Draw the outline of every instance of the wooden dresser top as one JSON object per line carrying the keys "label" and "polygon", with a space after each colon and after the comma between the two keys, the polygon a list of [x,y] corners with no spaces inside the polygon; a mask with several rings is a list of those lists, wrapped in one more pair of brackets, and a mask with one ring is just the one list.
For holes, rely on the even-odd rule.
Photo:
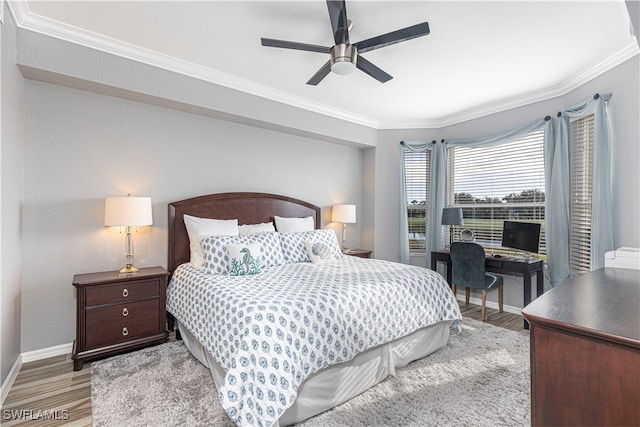
{"label": "wooden dresser top", "polygon": [[640,270],[613,268],[603,268],[572,279],[545,293],[523,309],[523,315],[529,322],[541,325],[547,325],[593,336],[597,336],[603,339],[640,348]]}

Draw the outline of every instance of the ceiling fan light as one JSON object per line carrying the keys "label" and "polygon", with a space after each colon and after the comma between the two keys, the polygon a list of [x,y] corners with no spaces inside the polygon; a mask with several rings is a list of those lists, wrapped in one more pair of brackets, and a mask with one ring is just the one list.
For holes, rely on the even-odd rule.
{"label": "ceiling fan light", "polygon": [[357,53],[357,48],[353,45],[340,44],[331,48],[331,71],[339,75],[346,75],[351,73],[356,69]]}
{"label": "ceiling fan light", "polygon": [[356,68],[355,64],[349,61],[342,61],[340,62],[334,62],[331,67],[332,72],[339,75],[346,75],[352,73],[355,69]]}

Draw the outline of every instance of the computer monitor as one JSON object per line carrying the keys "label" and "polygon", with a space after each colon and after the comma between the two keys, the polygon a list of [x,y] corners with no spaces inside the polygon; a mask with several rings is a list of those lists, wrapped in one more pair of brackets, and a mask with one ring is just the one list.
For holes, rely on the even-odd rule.
{"label": "computer monitor", "polygon": [[526,222],[504,221],[502,239],[502,246],[521,250],[534,253],[538,253],[539,247],[541,223]]}

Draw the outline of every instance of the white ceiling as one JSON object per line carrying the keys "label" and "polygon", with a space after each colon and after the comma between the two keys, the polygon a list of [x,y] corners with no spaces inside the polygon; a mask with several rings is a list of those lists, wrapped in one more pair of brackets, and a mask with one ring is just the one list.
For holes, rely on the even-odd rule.
{"label": "white ceiling", "polygon": [[120,45],[125,52],[138,51],[146,57],[160,57],[165,63],[185,65],[206,73],[209,80],[274,99],[343,116],[379,128],[404,128],[443,125],[563,94],[639,52],[624,0],[595,1],[347,1],[347,15],[355,23],[349,37],[355,42],[428,20],[431,31],[430,35],[362,54],[369,60],[393,76],[392,81],[382,84],[358,70],[349,76],[328,75],[317,87],[304,84],[328,59],[328,55],[294,50],[261,47],[260,36],[328,46],[333,44],[326,2],[319,0],[297,1],[35,1],[27,0],[29,19],[42,27],[55,28],[58,34],[73,34],[74,40],[89,45]]}

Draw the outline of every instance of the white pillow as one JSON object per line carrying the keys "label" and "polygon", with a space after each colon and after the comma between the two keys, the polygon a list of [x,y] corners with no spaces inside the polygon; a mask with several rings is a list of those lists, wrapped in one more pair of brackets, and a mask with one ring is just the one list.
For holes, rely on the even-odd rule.
{"label": "white pillow", "polygon": [[315,229],[314,220],[312,216],[301,218],[289,218],[274,216],[275,220],[276,228],[278,232],[296,232],[311,231]]}
{"label": "white pillow", "polygon": [[266,223],[241,225],[238,227],[239,235],[252,235],[263,234],[272,232],[276,232],[274,226],[272,222],[268,222]]}
{"label": "white pillow", "polygon": [[334,257],[330,249],[326,243],[318,241],[312,241],[308,240],[304,242],[308,254],[313,264],[321,264],[326,262],[334,258]]}
{"label": "white pillow", "polygon": [[280,238],[283,255],[285,263],[311,262],[311,258],[307,250],[305,241],[309,241],[315,243],[320,242],[325,244],[330,254],[330,258],[338,258],[342,255],[336,234],[333,229],[325,229],[321,230],[315,230],[303,232],[283,233],[276,233]]}
{"label": "white pillow", "polygon": [[260,273],[262,268],[261,246],[257,243],[249,243],[247,244],[231,244],[226,246],[229,259],[229,268],[228,272],[230,276],[234,276],[255,275]]}
{"label": "white pillow", "polygon": [[192,216],[184,214],[183,216],[190,242],[190,261],[193,266],[199,269],[204,267],[204,255],[200,245],[201,236],[218,236],[225,235],[238,236],[238,223],[237,219],[229,220],[225,220],[202,218]]}

